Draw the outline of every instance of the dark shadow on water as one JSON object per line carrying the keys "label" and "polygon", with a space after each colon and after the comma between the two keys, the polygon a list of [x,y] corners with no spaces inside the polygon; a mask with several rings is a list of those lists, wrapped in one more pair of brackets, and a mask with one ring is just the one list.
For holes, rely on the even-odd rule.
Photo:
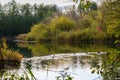
{"label": "dark shadow on water", "polygon": [[0,60],[0,69],[6,69],[15,68],[19,68],[20,64],[20,62],[16,61],[3,60]]}
{"label": "dark shadow on water", "polygon": [[[19,69],[20,66],[20,62],[17,61],[9,61],[9,60],[0,60],[0,80],[5,72],[6,73],[7,71],[9,71],[9,70],[13,70],[13,69]],[[12,75],[10,73],[8,75]],[[6,76],[8,76],[6,75]],[[3,79],[4,79],[4,78]]]}

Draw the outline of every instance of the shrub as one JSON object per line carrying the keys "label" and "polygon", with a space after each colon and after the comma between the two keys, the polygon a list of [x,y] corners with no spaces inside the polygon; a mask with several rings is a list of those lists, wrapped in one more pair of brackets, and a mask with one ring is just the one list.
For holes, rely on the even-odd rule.
{"label": "shrub", "polygon": [[27,34],[19,34],[16,38],[17,40],[21,40],[25,41],[27,36]]}
{"label": "shrub", "polygon": [[[44,24],[42,23],[35,25],[32,27],[30,32],[28,33],[27,40],[33,40],[40,41],[44,41],[48,40],[46,41],[50,40],[48,41],[55,40],[56,36],[58,38],[59,36],[59,39],[61,34],[63,36],[60,38],[64,38],[61,40],[65,40],[68,39],[67,36],[70,36],[66,33],[76,28],[76,23],[68,18],[63,16],[57,18],[53,18],[49,24]],[[63,35],[66,34],[68,35]]]}
{"label": "shrub", "polygon": [[44,35],[43,35],[45,32],[44,28],[45,30],[45,24],[41,23],[39,24],[37,24],[32,27],[30,32],[28,33],[27,40],[36,40],[43,39]]}
{"label": "shrub", "polygon": [[60,16],[62,17],[59,17],[52,19],[51,24],[55,30],[58,29],[61,31],[66,31],[67,32],[76,28],[76,24],[75,21],[71,20],[67,17],[63,16]]}
{"label": "shrub", "polygon": [[9,49],[7,45],[5,39],[2,44],[2,48],[0,48],[0,52],[1,58],[0,59],[5,60],[9,60],[16,61],[20,62],[23,57],[18,51],[15,51],[11,49]]}

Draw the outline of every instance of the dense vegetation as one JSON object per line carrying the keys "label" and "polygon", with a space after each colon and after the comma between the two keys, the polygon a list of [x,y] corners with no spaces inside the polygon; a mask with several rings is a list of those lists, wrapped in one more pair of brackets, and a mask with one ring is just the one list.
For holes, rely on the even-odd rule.
{"label": "dense vegetation", "polygon": [[0,45],[0,62],[2,60],[7,61],[11,61],[20,62],[23,57],[20,52],[19,54],[19,51],[15,51],[11,49],[9,49],[5,39],[3,39],[3,41]]}
{"label": "dense vegetation", "polygon": [[[111,1],[102,1],[100,6],[99,6],[94,2],[87,1],[85,5],[85,3],[84,0],[81,0],[77,9],[77,11],[74,6],[67,12],[63,13],[62,13],[56,9],[58,8],[54,5],[42,5],[44,4],[39,5],[33,4],[35,5],[25,4],[19,4],[12,0],[12,1],[4,5],[1,5],[0,3],[0,37],[7,36],[5,37],[28,33],[27,40],[44,41],[63,41],[68,42],[88,40],[93,41],[105,41],[112,40],[112,41],[117,39],[118,41],[115,42],[119,42],[119,38],[120,34],[119,29],[120,31],[119,24],[120,26],[119,13],[120,12],[119,5],[120,1],[119,0]],[[22,39],[25,39],[26,35],[22,35]],[[57,12],[56,15],[52,15],[56,12]]]}
{"label": "dense vegetation", "polygon": [[[68,12],[64,13],[61,14],[61,12],[57,13],[57,15],[52,16],[55,11],[56,13],[57,9],[55,5],[44,6],[43,4],[39,5],[22,4],[18,4],[13,0],[13,1],[9,3],[4,5],[0,5],[0,37],[7,36],[14,36],[19,34],[28,33],[27,38],[26,35],[21,35],[23,38],[23,40],[26,36],[26,40],[39,41],[37,42],[44,41],[50,42],[53,41],[57,42],[62,41],[66,42],[87,41],[107,41],[109,40],[116,41],[116,43],[120,42],[120,13],[119,15],[120,9],[120,0],[103,0],[103,1],[100,6],[97,6],[97,4],[93,2],[87,1],[85,5],[83,0],[81,0],[77,10],[77,12],[74,7]],[[115,50],[111,48],[110,49],[106,55],[101,56],[102,60],[102,64],[101,65],[97,65],[96,63],[97,59],[92,61],[94,63],[91,68],[93,70],[92,73],[97,73],[103,75],[104,79],[106,80],[110,79],[114,79],[120,75],[119,71],[120,61],[119,57],[120,57],[119,51],[115,49]],[[16,60],[21,61],[22,57],[18,51],[14,51],[8,48],[5,42],[4,41],[1,45],[0,52],[0,59],[3,60]],[[65,51],[64,48],[65,47],[67,49],[72,51],[70,46],[61,46],[59,44],[59,48],[49,47],[49,45],[42,46],[40,45],[36,45],[37,47],[29,45],[29,48],[33,51],[31,52],[37,53],[34,55],[41,55],[40,52],[43,53],[42,51],[46,51],[46,53],[50,53],[49,49],[50,51],[51,49],[51,53],[54,53],[54,49],[58,49],[61,51]],[[17,78],[18,79],[24,79],[29,80],[28,76],[12,75],[8,76],[8,78],[13,79]],[[78,49],[82,51],[82,49],[76,47],[75,46],[73,51]],[[34,79],[34,76],[30,70],[28,70],[31,75]],[[94,49],[100,49],[95,46]],[[85,49],[89,51],[88,47],[83,49]],[[107,47],[101,46],[105,48],[103,48],[104,50]],[[112,53],[115,51],[116,55]],[[68,80],[73,80],[70,78],[68,78]],[[46,47],[47,46],[47,49],[43,49]],[[96,71],[93,69],[98,69]],[[90,48],[92,48],[91,45]],[[77,1],[79,0],[74,0]]]}
{"label": "dense vegetation", "polygon": [[57,16],[54,17],[49,20],[49,23],[42,23],[42,22],[33,26],[28,34],[27,40],[45,41],[63,41],[67,42],[80,41],[86,40],[87,42],[88,40],[93,41],[113,41],[117,39],[119,39],[120,34],[119,30],[120,26],[119,13],[119,1],[117,0],[114,1],[103,1],[100,6],[96,6],[98,5],[93,2],[89,2],[89,0],[86,5],[81,1],[78,7],[78,12],[76,12],[74,8],[65,14],[64,14]]}
{"label": "dense vegetation", "polygon": [[48,18],[53,15],[54,12],[58,10],[57,9],[56,5],[42,5],[44,4],[36,5],[38,4],[30,5],[29,3],[23,4],[19,4],[14,1],[16,0],[12,0],[12,1],[6,4],[2,5],[0,3],[0,37],[13,36],[24,33],[28,33],[26,32],[30,31],[31,26],[32,26],[37,23],[41,22],[41,21],[46,19],[47,18]]}

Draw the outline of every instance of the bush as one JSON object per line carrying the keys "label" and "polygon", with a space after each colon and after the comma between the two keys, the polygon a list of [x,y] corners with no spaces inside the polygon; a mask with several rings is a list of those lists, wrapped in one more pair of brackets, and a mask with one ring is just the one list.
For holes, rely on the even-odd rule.
{"label": "bush", "polygon": [[86,15],[80,19],[80,23],[77,23],[74,21],[65,16],[56,17],[51,19],[50,23],[45,23],[47,24],[42,23],[35,25],[31,28],[31,32],[28,33],[27,40],[45,41],[50,41],[48,42],[55,41],[60,41],[69,42],[84,41],[82,40],[87,41],[100,41],[113,40],[114,36],[113,32],[112,34],[110,29],[109,27],[107,31],[105,28],[107,27],[104,28],[100,26],[100,30],[98,24],[99,20],[98,22],[100,16],[97,12],[95,16],[94,17],[95,12],[92,12],[91,15]]}
{"label": "bush", "polygon": [[31,29],[32,30],[28,33],[27,40],[31,40],[42,41],[47,41],[45,40],[49,41],[54,40],[57,38],[64,38],[60,40],[64,40],[69,39],[66,37],[70,35],[66,33],[68,32],[75,29],[76,27],[76,23],[68,18],[63,16],[56,18],[53,18],[49,24],[45,24],[41,23],[33,26]]}
{"label": "bush", "polygon": [[41,23],[39,24],[37,24],[32,27],[30,32],[28,33],[27,40],[38,40],[43,39],[44,35],[43,35],[45,32],[45,24]]}
{"label": "bush", "polygon": [[68,31],[72,30],[76,28],[76,24],[75,21],[71,20],[67,17],[63,16],[60,17],[52,19],[51,24],[51,26],[52,24],[55,30],[58,29],[61,31],[63,31],[70,32]]}
{"label": "bush", "polygon": [[20,62],[23,57],[18,51],[15,51],[11,49],[8,49],[8,47],[5,40],[4,40],[2,44],[2,48],[0,48],[0,59],[3,60],[17,61]]}
{"label": "bush", "polygon": [[27,34],[21,34],[16,37],[17,40],[21,40],[25,41],[27,36]]}

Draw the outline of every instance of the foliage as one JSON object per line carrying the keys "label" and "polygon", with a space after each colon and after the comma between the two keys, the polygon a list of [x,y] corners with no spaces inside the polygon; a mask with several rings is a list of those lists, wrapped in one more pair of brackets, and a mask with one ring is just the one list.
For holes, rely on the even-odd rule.
{"label": "foliage", "polygon": [[[73,0],[76,2],[80,2],[78,8],[78,9],[80,12],[80,13],[75,10],[73,6],[73,11],[63,13],[61,17],[58,12],[58,15],[52,16],[54,14],[53,13],[57,11],[57,7],[54,5],[42,5],[44,4],[38,5],[34,4],[33,6],[27,3],[28,4],[20,4],[16,3],[14,0],[4,5],[0,5],[0,32],[1,32],[0,36],[8,36],[21,34],[29,32],[26,40],[46,41],[50,42],[53,41],[64,41],[68,42],[72,41],[91,40],[99,40],[97,41],[106,40],[112,40],[119,39],[115,42],[117,43],[119,42],[120,34],[119,29],[120,31],[119,24],[120,26],[119,13],[119,0],[109,1],[110,0],[104,1],[102,1],[100,6],[99,6],[94,2],[87,0],[83,0],[79,1],[77,0]],[[20,39],[25,40],[24,38],[26,38],[26,35],[19,35]],[[54,17],[52,18],[50,18],[50,16]]]}
{"label": "foliage", "polygon": [[81,0],[78,7],[79,12],[86,12],[94,10],[97,10],[98,9],[97,4],[96,2],[93,2],[86,0],[87,1]]}
{"label": "foliage", "polygon": [[12,1],[6,4],[2,5],[0,3],[0,37],[9,36],[14,36],[20,34],[26,33],[30,31],[31,26],[40,22],[43,20],[44,20],[52,15],[53,15],[54,12],[58,10],[57,9],[56,5],[45,5],[41,4],[39,5],[33,4],[35,5],[30,5],[29,3],[23,4],[19,4],[14,1],[16,0],[12,0]]}
{"label": "foliage", "polygon": [[57,40],[54,38],[59,37],[57,36],[65,33],[68,33],[72,30],[76,28],[76,23],[68,18],[64,16],[60,16],[62,17],[54,18],[53,18],[49,24],[44,24],[42,23],[38,24],[31,28],[31,32],[28,33],[28,40],[36,40],[38,41],[49,40],[47,41],[51,40],[49,41],[53,40]]}
{"label": "foliage", "polygon": [[35,25],[31,28],[31,32],[28,33],[28,40],[38,40],[43,39],[46,27],[45,24],[41,23],[36,25]]}
{"label": "foliage", "polygon": [[107,29],[105,25],[104,27],[104,23],[100,23],[103,21],[102,14],[100,11],[101,10],[96,10],[98,11],[92,11],[88,13],[90,14],[85,14],[82,16],[80,16],[78,20],[71,20],[71,18],[64,16],[56,17],[56,16],[50,20],[50,23],[42,23],[35,25],[31,28],[31,32],[28,33],[28,40],[32,40],[41,41],[39,42],[44,41],[63,41],[67,42],[80,41],[86,40],[93,41],[99,41],[114,40],[115,38],[114,33],[111,33],[111,32],[110,28]]}
{"label": "foliage", "polygon": [[57,80],[73,80],[73,76],[72,78],[67,72],[64,71],[60,73],[60,76],[57,76]]}
{"label": "foliage", "polygon": [[102,57],[101,61],[102,59],[102,63],[100,64],[96,64],[98,60],[94,60],[94,65],[91,66],[92,72],[93,73],[97,72],[95,73],[100,74],[103,76],[103,80],[112,80],[116,79],[120,77],[120,72],[119,68],[120,64],[120,58],[119,60],[120,54],[120,53],[114,53],[117,51],[110,53],[110,52],[100,57]]}
{"label": "foliage", "polygon": [[[9,72],[7,72],[3,74],[1,79],[4,80],[37,80],[34,75],[32,71],[30,71],[32,70],[28,68],[24,71],[24,75],[18,74],[12,74]],[[57,79],[55,80],[73,80],[73,78],[67,73],[61,73],[61,76],[57,76]]]}
{"label": "foliage", "polygon": [[24,42],[27,36],[27,34],[21,34],[17,36],[16,39],[19,40],[24,40]]}
{"label": "foliage", "polygon": [[4,39],[2,43],[2,47],[0,49],[0,59],[3,60],[9,60],[16,61],[20,62],[23,57],[18,51],[15,51],[11,49],[9,49],[7,43],[6,45],[6,40]]}
{"label": "foliage", "polygon": [[24,72],[24,75],[20,74],[16,74],[12,73],[12,74],[9,72],[4,73],[2,76],[2,80],[36,80],[36,79],[32,72],[28,67]]}
{"label": "foliage", "polygon": [[[112,12],[117,13],[113,11],[111,11],[111,7],[109,10],[108,6],[112,3],[108,1],[106,1],[102,2],[99,8],[95,2],[91,2],[86,0],[87,1],[86,4],[84,0],[81,0],[79,4],[78,8],[80,11],[80,13],[75,12],[73,8],[73,12],[71,11],[67,13],[63,16],[55,16],[54,18],[50,19],[50,22],[48,23],[41,23],[39,24],[44,24],[45,27],[41,32],[32,30],[33,28],[31,30],[30,34],[28,34],[28,40],[30,40],[30,36],[32,36],[33,39],[33,40],[40,41],[63,41],[68,42],[81,41],[85,40],[90,41],[108,41],[106,40],[112,41],[116,40],[116,35],[118,39],[119,34],[120,35],[118,30],[116,32],[117,27],[115,23],[117,22],[118,27],[119,27],[118,23],[119,23],[117,18],[117,21],[115,17],[114,18],[115,20],[113,21],[111,20],[113,20],[110,13]],[[39,34],[39,36],[37,35],[33,36],[32,35],[33,34]],[[75,13],[75,18],[73,18],[73,16]],[[111,22],[116,22],[113,24],[111,24]],[[82,7],[83,9],[80,8]],[[71,14],[69,13],[72,12]],[[36,38],[34,37],[36,36]],[[118,40],[117,42],[119,42]]]}
{"label": "foliage", "polygon": [[68,18],[64,16],[60,16],[62,17],[56,18],[51,20],[51,25],[54,25],[52,26],[55,30],[54,31],[57,29],[64,32],[68,32],[76,27],[76,23],[72,20],[71,20]]}
{"label": "foliage", "polygon": [[119,33],[120,35],[119,31],[120,25],[119,27],[120,21],[119,13],[120,11],[120,6],[119,5],[120,1],[118,0],[113,0],[115,1],[109,0],[105,1],[103,1],[102,6],[100,8],[101,14],[102,12],[103,19],[102,23],[105,27],[106,26],[108,32],[112,33],[118,40],[119,38]]}

